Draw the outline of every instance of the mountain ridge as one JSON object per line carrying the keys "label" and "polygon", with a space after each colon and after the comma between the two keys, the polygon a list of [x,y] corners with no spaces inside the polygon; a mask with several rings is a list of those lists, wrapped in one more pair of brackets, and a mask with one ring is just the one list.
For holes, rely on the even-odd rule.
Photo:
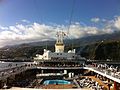
{"label": "mountain ridge", "polygon": [[[120,32],[114,32],[116,33],[108,34],[96,35],[88,36],[76,39],[65,39],[64,41],[66,45],[69,45],[70,43],[73,44],[71,43],[77,44],[81,46],[82,45],[93,43],[102,41],[115,40],[120,40]],[[16,47],[23,46],[28,46],[26,45],[31,46],[39,46],[54,45],[55,44],[55,40],[49,40],[47,41],[40,41],[36,42],[24,43],[16,45],[13,45],[9,46],[9,45],[2,48]]]}

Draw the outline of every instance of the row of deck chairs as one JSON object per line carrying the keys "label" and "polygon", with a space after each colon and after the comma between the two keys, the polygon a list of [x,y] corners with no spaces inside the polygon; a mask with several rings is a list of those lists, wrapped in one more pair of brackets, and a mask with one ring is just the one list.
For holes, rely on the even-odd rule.
{"label": "row of deck chairs", "polygon": [[91,88],[93,90],[104,90],[104,86],[99,85],[98,82],[95,81],[90,78],[86,77],[84,78],[77,79],[77,81],[80,86],[80,88]]}

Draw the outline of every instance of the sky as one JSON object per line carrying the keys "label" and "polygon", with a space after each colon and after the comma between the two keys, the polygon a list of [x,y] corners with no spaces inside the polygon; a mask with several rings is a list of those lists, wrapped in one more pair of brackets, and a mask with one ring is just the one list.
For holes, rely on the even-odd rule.
{"label": "sky", "polygon": [[120,0],[0,0],[0,47],[4,47],[3,46],[16,44],[34,42],[39,41],[52,40],[56,38],[56,35],[55,37],[57,31],[62,30],[65,32],[69,31],[68,30],[69,25],[70,26],[69,33],[69,37],[72,38],[79,38],[91,35],[103,34],[108,33],[112,33],[120,30]]}

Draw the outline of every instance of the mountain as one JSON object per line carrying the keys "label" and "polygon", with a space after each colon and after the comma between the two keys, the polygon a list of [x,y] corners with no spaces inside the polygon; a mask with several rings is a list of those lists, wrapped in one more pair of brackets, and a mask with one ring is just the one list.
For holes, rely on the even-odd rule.
{"label": "mountain", "polygon": [[[114,32],[116,33],[108,34],[97,35],[87,36],[82,38],[74,39],[68,39],[64,40],[64,43],[67,45],[69,45],[73,43],[73,44],[83,46],[81,45],[85,45],[97,42],[106,41],[116,40],[120,40],[120,32]],[[38,41],[38,42],[24,43],[22,44],[9,46],[9,45],[2,48],[11,48],[11,47],[15,48],[16,47],[17,48],[23,46],[43,46],[50,45],[50,46],[55,44],[55,41]]]}
{"label": "mountain", "polygon": [[[114,32],[116,33],[108,34],[99,35],[89,36],[77,39],[68,39],[64,40],[66,48],[65,46],[65,49],[66,51],[72,48],[76,48],[76,52],[87,58],[89,58],[93,59],[93,57],[97,59],[99,59],[99,56],[95,56],[100,54],[99,53],[100,51],[100,53],[102,52],[98,49],[97,49],[99,44],[100,44],[102,40],[103,42],[101,43],[106,43],[106,42],[109,44],[102,44],[106,46],[106,48],[113,43],[112,48],[115,44],[116,46],[114,47],[119,48],[117,44],[116,44],[113,42],[120,41],[120,32]],[[54,51],[54,47],[55,41],[40,41],[38,42],[26,43],[18,45],[9,46],[5,46],[5,47],[0,49],[0,58],[21,58],[21,57],[25,58],[29,58],[34,57],[37,53],[41,54],[43,53],[43,49],[46,48],[52,51]],[[105,59],[108,57],[109,56],[106,56]],[[100,58],[100,59],[104,59],[104,58]],[[98,47],[100,48],[104,47],[102,46],[103,47]],[[110,42],[111,44],[108,43]],[[107,48],[106,50],[108,50]],[[95,53],[96,55],[94,55]],[[105,54],[103,55],[105,56]]]}

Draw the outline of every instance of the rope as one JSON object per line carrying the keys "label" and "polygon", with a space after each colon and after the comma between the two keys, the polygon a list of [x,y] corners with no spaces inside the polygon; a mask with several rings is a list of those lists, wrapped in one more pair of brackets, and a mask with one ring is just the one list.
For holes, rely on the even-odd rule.
{"label": "rope", "polygon": [[75,5],[75,0],[73,0],[72,8],[69,20],[68,29],[67,36],[69,33],[69,32],[71,24],[74,11]]}

